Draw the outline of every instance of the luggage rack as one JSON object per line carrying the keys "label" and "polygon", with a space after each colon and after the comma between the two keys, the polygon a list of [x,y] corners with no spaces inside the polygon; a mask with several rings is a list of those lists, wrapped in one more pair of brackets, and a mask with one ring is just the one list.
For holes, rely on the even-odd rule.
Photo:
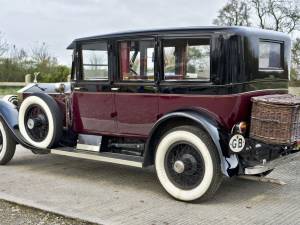
{"label": "luggage rack", "polygon": [[295,144],[300,138],[300,97],[295,96],[288,94],[283,95],[269,95],[254,97],[252,99],[253,104],[252,109],[251,118],[250,137],[268,144],[272,144],[291,145]]}

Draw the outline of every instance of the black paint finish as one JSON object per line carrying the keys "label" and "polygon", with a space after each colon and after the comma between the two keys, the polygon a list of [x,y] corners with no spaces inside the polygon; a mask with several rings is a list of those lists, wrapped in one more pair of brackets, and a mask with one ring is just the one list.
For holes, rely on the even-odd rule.
{"label": "black paint finish", "polygon": [[[152,93],[175,94],[225,95],[264,89],[283,89],[287,88],[289,70],[288,65],[291,43],[289,36],[282,33],[253,28],[241,27],[194,27],[192,28],[182,28],[127,32],[77,39],[68,47],[71,49],[75,48],[73,68],[75,79],[73,87],[82,89],[79,91],[98,92],[110,92],[112,88],[118,88],[117,92],[130,93]],[[189,38],[187,37],[200,38],[210,38],[211,48],[211,82],[187,81],[174,81],[168,82],[164,81],[164,77],[162,57],[163,40],[172,38]],[[120,40],[129,39],[139,39],[152,38],[156,40],[155,49],[155,82],[138,81],[126,82],[119,81],[118,58],[118,51],[117,44]],[[109,79],[106,81],[94,81],[88,82],[82,80],[81,53],[80,47],[82,43],[91,42],[95,41],[107,41],[109,52]],[[260,71],[258,67],[259,43],[261,41],[272,40],[283,44],[283,70]]]}

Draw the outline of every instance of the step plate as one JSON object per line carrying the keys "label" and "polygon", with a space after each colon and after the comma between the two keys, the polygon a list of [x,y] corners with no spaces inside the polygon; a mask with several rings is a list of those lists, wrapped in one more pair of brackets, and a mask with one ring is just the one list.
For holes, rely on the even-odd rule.
{"label": "step plate", "polygon": [[97,152],[100,152],[101,143],[102,139],[102,136],[91,135],[79,134],[78,136],[78,140],[76,148],[82,150]]}

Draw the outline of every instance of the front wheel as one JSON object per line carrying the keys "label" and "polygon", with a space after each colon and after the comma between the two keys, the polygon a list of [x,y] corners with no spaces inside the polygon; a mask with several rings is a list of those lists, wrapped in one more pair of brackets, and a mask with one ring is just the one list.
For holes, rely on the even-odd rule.
{"label": "front wheel", "polygon": [[219,156],[217,150],[210,137],[201,129],[191,126],[180,126],[171,130],[164,135],[158,144],[155,157],[155,164],[157,175],[162,185],[169,194],[178,200],[187,201],[191,201],[199,199],[204,200],[213,196],[221,184],[222,178]]}
{"label": "front wheel", "polygon": [[20,132],[27,142],[32,145],[38,148],[50,148],[54,146],[59,142],[62,135],[63,123],[63,118],[62,113],[56,101],[50,96],[46,94],[42,93],[35,93],[30,96],[26,98],[21,104],[19,110],[19,126]]}
{"label": "front wheel", "polygon": [[3,121],[4,120],[0,119],[0,165],[4,165],[8,163],[13,157],[15,153],[16,143],[6,125]]}

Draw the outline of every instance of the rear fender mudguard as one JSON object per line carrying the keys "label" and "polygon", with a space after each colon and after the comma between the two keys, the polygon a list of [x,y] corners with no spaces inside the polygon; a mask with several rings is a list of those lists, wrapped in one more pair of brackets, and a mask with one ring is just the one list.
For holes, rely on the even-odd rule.
{"label": "rear fender mudguard", "polygon": [[228,134],[222,132],[222,129],[220,125],[216,120],[205,113],[203,113],[196,111],[180,111],[178,112],[173,112],[166,115],[159,119],[153,127],[151,131],[146,145],[144,165],[145,166],[151,165],[153,162],[156,148],[153,144],[153,139],[155,138],[155,134],[162,126],[166,122],[171,119],[182,119],[182,118],[191,120],[197,124],[208,133],[216,147],[217,148],[221,163],[221,169],[223,174],[227,176],[231,176],[229,170],[237,168],[238,164],[238,158],[234,155],[229,155],[226,145],[228,138]]}

